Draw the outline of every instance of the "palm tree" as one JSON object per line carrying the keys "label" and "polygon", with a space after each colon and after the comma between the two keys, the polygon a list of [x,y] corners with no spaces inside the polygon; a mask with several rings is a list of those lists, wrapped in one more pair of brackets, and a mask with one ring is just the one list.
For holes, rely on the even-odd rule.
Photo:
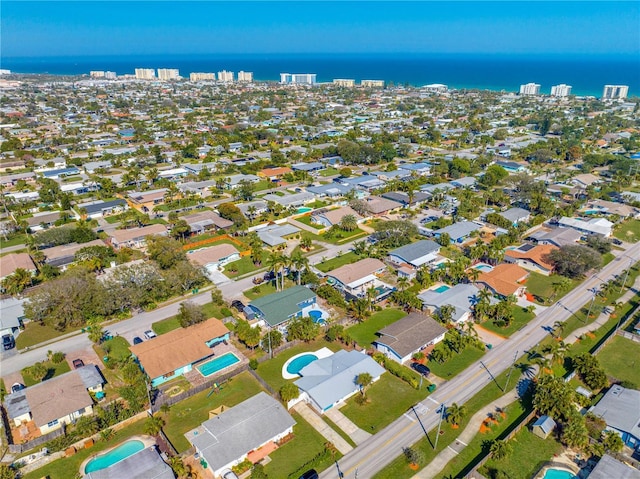
{"label": "palm tree", "polygon": [[350,214],[344,216],[341,220],[339,224],[339,226],[343,231],[347,231],[348,232],[356,230],[358,227],[357,220],[355,216]]}
{"label": "palm tree", "polygon": [[445,304],[438,308],[436,315],[439,321],[446,325],[450,324],[453,318],[453,314],[455,313],[455,307],[451,305]]}
{"label": "palm tree", "polygon": [[370,314],[369,308],[369,304],[366,300],[362,299],[358,299],[350,302],[348,306],[348,310],[351,316],[355,319],[359,321],[364,321]]}
{"label": "palm tree", "polygon": [[291,265],[296,269],[297,277],[297,284],[300,285],[301,283],[301,271],[309,267],[309,262],[307,258],[303,256],[301,251],[297,247],[291,256]]}
{"label": "palm tree", "polygon": [[552,335],[556,337],[561,337],[561,333],[564,332],[566,326],[564,322],[562,321],[555,321],[553,325],[553,331]]}
{"label": "palm tree", "polygon": [[408,288],[409,282],[408,277],[402,276],[398,278],[397,283],[397,284],[401,291],[403,291]]}
{"label": "palm tree", "polygon": [[367,300],[369,303],[370,307],[370,311],[373,311],[373,302],[376,297],[377,297],[378,293],[377,289],[373,286],[370,286],[366,291],[366,296]]}
{"label": "palm tree", "polygon": [[453,403],[452,405],[446,408],[447,420],[449,422],[455,427],[458,427],[459,423],[467,414],[467,410],[466,406],[462,405],[460,407],[457,403]]}
{"label": "palm tree", "polygon": [[14,272],[5,278],[2,282],[2,287],[7,293],[11,295],[15,295],[20,294],[23,290],[32,285],[33,279],[31,272],[30,272],[25,269],[21,268],[17,268]]}
{"label": "palm tree", "polygon": [[469,281],[472,282],[476,282],[478,279],[481,273],[477,268],[472,268],[467,271],[467,276]]}
{"label": "palm tree", "polygon": [[513,450],[511,445],[505,440],[495,440],[491,442],[490,451],[491,454],[494,459],[499,460],[503,459],[512,453]]}
{"label": "palm tree", "polygon": [[162,429],[165,423],[163,419],[158,415],[152,415],[146,420],[144,427],[144,432],[149,435],[154,436],[158,435]]}
{"label": "palm tree", "polygon": [[281,254],[277,253],[271,253],[267,261],[269,269],[273,272],[275,281],[276,291],[280,290],[279,289],[279,285],[278,276],[280,272],[281,268],[283,268],[284,262],[284,258]]}
{"label": "palm tree", "polygon": [[371,374],[364,372],[358,375],[355,380],[356,384],[360,387],[360,391],[363,397],[366,397],[366,389],[373,381]]}

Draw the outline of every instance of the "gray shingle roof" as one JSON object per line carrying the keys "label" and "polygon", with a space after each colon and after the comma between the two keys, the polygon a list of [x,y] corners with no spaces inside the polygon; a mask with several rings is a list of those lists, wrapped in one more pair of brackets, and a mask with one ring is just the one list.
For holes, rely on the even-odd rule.
{"label": "gray shingle roof", "polygon": [[261,392],[256,395],[202,423],[204,432],[190,438],[191,443],[196,446],[214,471],[221,468],[286,431],[297,423],[280,403],[265,393]]}
{"label": "gray shingle roof", "polygon": [[86,388],[88,389],[105,383],[105,381],[97,366],[91,364],[75,369],[75,370],[82,380]]}
{"label": "gray shingle roof", "polygon": [[469,235],[474,231],[479,230],[481,227],[475,223],[468,221],[461,221],[435,231],[436,234],[441,234],[445,233],[449,234],[450,238],[454,241]]}
{"label": "gray shingle roof", "polygon": [[615,459],[607,454],[604,454],[598,463],[589,475],[589,479],[640,479],[640,471]]}
{"label": "gray shingle roof", "polygon": [[614,385],[610,389],[596,405],[589,409],[590,412],[606,421],[607,425],[621,431],[626,432],[632,435],[636,438],[640,439],[640,391],[625,388],[619,385]]}
{"label": "gray shingle roof", "polygon": [[403,357],[413,352],[430,343],[446,332],[445,328],[430,317],[419,313],[412,313],[407,316],[384,328],[377,332],[381,337],[375,341],[390,347],[401,357]]}
{"label": "gray shingle roof", "polygon": [[404,260],[405,262],[419,266],[424,263],[423,258],[426,256],[436,252],[440,249],[440,246],[435,242],[431,240],[420,240],[420,241],[397,248],[389,252],[389,255],[397,256]]}
{"label": "gray shingle roof", "polygon": [[498,214],[513,223],[517,222],[530,215],[529,211],[522,208],[514,207]]}
{"label": "gray shingle roof", "polygon": [[259,298],[251,302],[250,306],[257,309],[263,313],[265,321],[274,326],[286,321],[292,316],[301,310],[299,304],[310,300],[316,296],[314,292],[303,286],[294,286],[294,287]]}
{"label": "gray shingle roof", "polygon": [[471,311],[479,295],[479,289],[471,284],[462,283],[456,285],[449,289],[441,293],[432,290],[428,290],[418,296],[424,305],[437,309],[444,305],[452,305],[455,309],[452,320],[457,321],[465,314]]}

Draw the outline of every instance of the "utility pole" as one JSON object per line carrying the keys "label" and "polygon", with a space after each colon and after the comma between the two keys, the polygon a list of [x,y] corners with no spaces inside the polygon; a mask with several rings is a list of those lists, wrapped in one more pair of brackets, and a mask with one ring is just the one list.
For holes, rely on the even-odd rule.
{"label": "utility pole", "polygon": [[592,299],[590,304],[585,322],[587,322],[590,316],[593,305],[597,294],[595,289],[594,288]]}
{"label": "utility pole", "polygon": [[435,450],[437,447],[439,437],[441,429],[441,425],[443,418],[445,410],[445,405],[443,402],[440,407],[440,416],[438,425],[438,429],[433,449]]}
{"label": "utility pole", "polygon": [[484,363],[483,361],[480,361],[481,366],[486,370],[491,378],[496,384],[501,391],[504,392],[504,389],[500,386],[495,377]]}
{"label": "utility pole", "polygon": [[516,351],[514,355],[513,363],[512,364],[509,371],[506,381],[505,387],[503,391],[503,392],[507,390],[508,390],[508,386],[513,369],[515,365],[515,362],[518,356],[519,351]]}
{"label": "utility pole", "polygon": [[621,294],[626,284],[632,264],[631,260],[630,262],[629,260],[629,266],[627,269],[626,273],[625,278],[620,289],[620,292]]}

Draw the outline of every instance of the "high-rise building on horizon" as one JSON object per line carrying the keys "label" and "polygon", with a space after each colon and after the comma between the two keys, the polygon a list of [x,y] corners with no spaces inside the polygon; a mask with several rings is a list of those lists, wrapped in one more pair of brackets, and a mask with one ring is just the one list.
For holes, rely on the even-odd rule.
{"label": "high-rise building on horizon", "polygon": [[116,72],[110,71],[105,71],[105,79],[113,80],[117,79],[117,75]]}
{"label": "high-rise building on horizon", "polygon": [[156,78],[155,69],[141,68],[136,68],[135,71],[135,78],[141,80],[152,80]]}
{"label": "high-rise building on horizon", "polygon": [[162,80],[163,81],[168,81],[177,80],[180,78],[179,71],[178,69],[161,68],[157,70],[158,75],[158,79]]}
{"label": "high-rise building on horizon", "polygon": [[237,81],[240,82],[249,82],[247,83],[253,82],[253,72],[251,72],[239,71]]}
{"label": "high-rise building on horizon", "polygon": [[603,94],[602,99],[625,99],[627,96],[629,87],[626,85],[605,85],[603,90]]}
{"label": "high-rise building on horizon", "polygon": [[234,80],[234,72],[224,70],[219,72],[218,73],[218,81],[223,82],[233,82]]}
{"label": "high-rise building on horizon", "polygon": [[385,80],[379,80],[363,79],[360,83],[362,87],[375,88],[383,88],[385,84]]}
{"label": "high-rise building on horizon", "polygon": [[429,85],[424,85],[421,89],[427,92],[432,93],[446,93],[448,90],[448,86],[444,84],[427,84]]}
{"label": "high-rise building on horizon", "polygon": [[344,87],[354,87],[355,85],[355,79],[333,79],[333,84],[337,86]]}
{"label": "high-rise building on horizon", "polygon": [[216,79],[216,74],[212,72],[208,73],[202,72],[192,72],[194,73],[190,73],[190,81],[192,82],[203,81],[215,81]]}
{"label": "high-rise building on horizon", "polygon": [[560,85],[556,85],[552,86],[551,91],[551,96],[558,97],[566,97],[570,95],[571,95],[572,86],[564,84],[558,84]]}
{"label": "high-rise building on horizon", "polygon": [[520,86],[520,90],[519,91],[520,95],[539,95],[540,93],[540,89],[541,85],[540,84],[532,83],[528,83]]}
{"label": "high-rise building on horizon", "polygon": [[90,71],[90,78],[104,78],[105,76],[105,71]]}
{"label": "high-rise building on horizon", "polygon": [[0,75],[7,75],[11,74],[11,70],[7,69],[0,69]]}
{"label": "high-rise building on horizon", "polygon": [[299,84],[314,85],[316,82],[317,75],[309,73],[299,74],[281,73],[280,76],[281,79],[280,84]]}

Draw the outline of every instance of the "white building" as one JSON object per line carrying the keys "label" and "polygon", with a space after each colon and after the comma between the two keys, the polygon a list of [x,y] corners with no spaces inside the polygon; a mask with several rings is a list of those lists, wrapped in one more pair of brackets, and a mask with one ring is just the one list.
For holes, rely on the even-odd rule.
{"label": "white building", "polygon": [[570,95],[571,94],[572,86],[564,84],[558,84],[560,85],[556,85],[552,86],[551,91],[551,96],[558,97],[566,97]]}
{"label": "white building", "polygon": [[11,74],[11,70],[7,69],[0,69],[0,75],[7,75]]}
{"label": "white building", "polygon": [[333,84],[340,87],[354,87],[355,85],[355,80],[353,79],[333,79]]}
{"label": "white building", "polygon": [[118,77],[117,76],[116,72],[110,71],[105,71],[105,79],[114,80]]}
{"label": "white building", "polygon": [[158,69],[158,78],[163,81],[178,80],[180,76],[179,75],[179,70],[177,69],[173,69],[161,68],[163,69]]}
{"label": "white building", "polygon": [[190,82],[205,81],[215,81],[216,79],[216,75],[215,73],[193,72],[195,73],[190,73]]}
{"label": "white building", "polygon": [[104,78],[105,76],[105,72],[103,71],[90,71],[90,77],[93,78]]}
{"label": "white building", "polygon": [[141,80],[152,80],[156,78],[155,69],[140,68],[136,68],[135,71],[135,78]]}
{"label": "white building", "polygon": [[247,83],[253,82],[253,72],[238,71],[238,77],[237,81],[240,82],[249,82]]}
{"label": "white building", "polygon": [[316,79],[317,75],[308,73],[303,74],[299,74],[281,73],[280,75],[282,84],[303,84],[312,85],[316,83]]}
{"label": "white building", "polygon": [[605,85],[603,90],[603,94],[602,99],[623,99],[627,97],[628,93],[628,85]]}
{"label": "white building", "polygon": [[233,82],[234,80],[234,73],[229,71],[224,70],[219,72],[218,73],[218,81],[223,82]]}
{"label": "white building", "polygon": [[446,93],[448,90],[448,86],[444,84],[430,84],[422,87],[422,90],[432,93]]}
{"label": "white building", "polygon": [[540,93],[540,84],[532,83],[527,83],[529,84],[524,84],[520,86],[519,94],[523,95],[539,95]]}
{"label": "white building", "polygon": [[361,87],[378,88],[383,88],[385,84],[384,80],[372,80],[368,79],[370,80],[361,80]]}

